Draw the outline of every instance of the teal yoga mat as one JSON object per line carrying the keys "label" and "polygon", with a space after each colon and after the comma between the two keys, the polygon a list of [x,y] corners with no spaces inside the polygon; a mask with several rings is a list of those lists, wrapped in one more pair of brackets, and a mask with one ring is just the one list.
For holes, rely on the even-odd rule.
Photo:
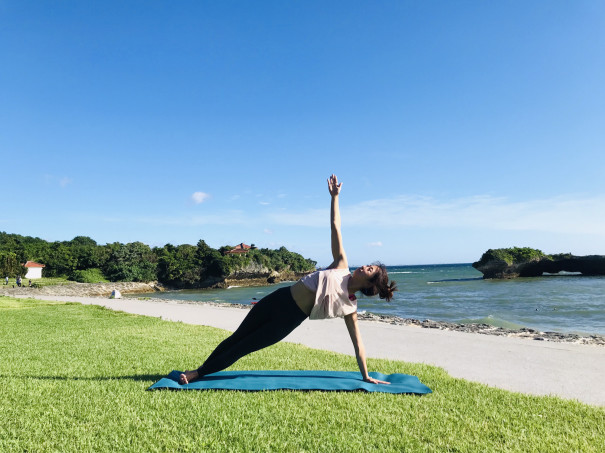
{"label": "teal yoga mat", "polygon": [[392,384],[372,384],[363,381],[359,372],[328,371],[282,371],[278,370],[260,371],[224,371],[212,374],[190,384],[180,385],[178,381],[181,372],[174,370],[167,377],[163,378],[148,388],[148,390],[168,389],[179,390],[228,390],[251,391],[282,390],[317,391],[356,391],[377,392],[399,394],[423,394],[432,393],[431,389],[420,382],[416,376],[401,374],[394,374],[386,375],[376,372],[369,373],[373,378],[389,382]]}

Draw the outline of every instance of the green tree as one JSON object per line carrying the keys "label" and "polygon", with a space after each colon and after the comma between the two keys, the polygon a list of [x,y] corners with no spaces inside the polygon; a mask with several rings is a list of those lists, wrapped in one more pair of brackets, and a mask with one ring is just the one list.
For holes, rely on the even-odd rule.
{"label": "green tree", "polygon": [[90,247],[95,247],[97,246],[97,242],[91,238],[86,236],[75,236],[70,242],[69,240],[69,245],[73,246]]}
{"label": "green tree", "polygon": [[44,256],[41,257],[41,261],[46,265],[45,272],[46,276],[51,277],[69,277],[76,268],[77,260],[73,255],[69,247],[62,242],[53,242],[45,252]]}
{"label": "green tree", "polygon": [[176,286],[193,286],[199,282],[200,272],[199,268],[196,264],[195,256],[197,249],[195,246],[186,244],[177,246],[176,247],[171,244],[167,244],[162,248],[156,250],[158,261],[157,275],[160,282]]}
{"label": "green tree", "polygon": [[17,256],[15,253],[4,251],[0,251],[0,276],[4,277],[7,276],[15,278],[15,277],[20,276],[24,277],[27,272],[27,270],[17,258]]}
{"label": "green tree", "polygon": [[27,261],[26,252],[23,242],[23,237],[19,235],[15,235],[3,233],[0,239],[0,251],[10,252],[15,254],[18,261],[23,263],[23,262]]}
{"label": "green tree", "polygon": [[205,277],[214,277],[223,278],[229,274],[229,269],[223,257],[219,251],[208,246],[204,240],[199,240],[197,244],[197,250],[195,255],[196,263],[199,267],[201,280]]}
{"label": "green tree", "polygon": [[127,244],[115,243],[110,245],[111,253],[102,272],[112,281],[154,281],[157,277],[156,273],[157,267],[157,258],[148,245],[139,242],[135,242]]}
{"label": "green tree", "polygon": [[100,268],[103,266],[104,262],[99,259],[99,250],[100,248],[94,240],[85,236],[78,236],[65,244],[70,250],[72,255],[76,261],[76,270],[86,270],[96,268]]}

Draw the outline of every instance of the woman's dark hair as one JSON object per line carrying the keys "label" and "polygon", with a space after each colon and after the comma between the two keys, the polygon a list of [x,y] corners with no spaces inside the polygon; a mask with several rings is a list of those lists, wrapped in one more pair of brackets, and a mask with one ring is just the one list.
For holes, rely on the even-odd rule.
{"label": "woman's dark hair", "polygon": [[387,302],[392,299],[394,291],[398,291],[396,284],[392,279],[389,284],[388,274],[385,266],[379,262],[371,264],[379,268],[370,281],[371,286],[360,290],[365,296],[373,296],[378,294],[381,299],[385,299]]}

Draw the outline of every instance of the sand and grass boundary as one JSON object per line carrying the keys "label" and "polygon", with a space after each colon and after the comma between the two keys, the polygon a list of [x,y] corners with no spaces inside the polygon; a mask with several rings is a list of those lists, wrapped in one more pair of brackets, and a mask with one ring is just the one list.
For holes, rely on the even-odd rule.
{"label": "sand and grass boundary", "polygon": [[[455,378],[439,367],[381,359],[369,359],[370,368],[384,372],[415,374],[435,392],[422,397],[380,394],[313,392],[145,392],[146,387],[175,367],[198,363],[228,332],[218,329],[111,310],[96,305],[27,299],[0,298],[0,345],[3,359],[0,363],[0,411],[5,422],[0,425],[0,451],[10,451],[350,451],[600,451],[605,440],[605,409],[554,397],[539,397],[510,392]],[[281,343],[240,360],[235,369],[356,369],[352,356],[288,343]]]}

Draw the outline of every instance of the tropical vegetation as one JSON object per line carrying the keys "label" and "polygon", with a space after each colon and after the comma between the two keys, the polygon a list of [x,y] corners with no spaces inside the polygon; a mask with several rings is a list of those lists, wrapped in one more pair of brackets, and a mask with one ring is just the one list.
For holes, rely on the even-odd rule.
{"label": "tropical vegetation", "polygon": [[540,250],[527,247],[514,247],[510,248],[490,249],[484,253],[479,261],[474,264],[481,265],[491,261],[503,261],[510,265],[535,261],[538,261],[544,258],[549,259],[553,258],[549,255],[545,254]]}
{"label": "tropical vegetation", "polygon": [[25,275],[26,269],[21,265],[27,261],[35,261],[45,265],[43,276],[65,278],[78,282],[129,281],[158,281],[164,284],[179,287],[202,287],[217,282],[242,269],[251,268],[271,273],[271,271],[299,273],[307,272],[315,268],[316,262],[288,250],[284,246],[276,250],[253,247],[244,254],[228,254],[232,247],[224,246],[218,249],[211,248],[203,239],[195,245],[184,244],[178,245],[167,244],[162,247],[151,247],[141,242],[123,243],[117,242],[101,245],[90,237],[78,236],[71,240],[50,242],[40,238],[0,232],[0,275],[12,277]]}

